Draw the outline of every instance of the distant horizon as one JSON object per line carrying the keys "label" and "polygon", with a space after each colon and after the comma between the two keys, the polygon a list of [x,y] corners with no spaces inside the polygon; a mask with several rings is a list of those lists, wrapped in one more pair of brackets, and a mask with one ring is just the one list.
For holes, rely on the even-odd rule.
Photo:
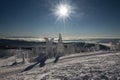
{"label": "distant horizon", "polygon": [[[0,39],[4,39],[15,40],[19,40],[32,41],[44,41],[44,37],[34,37],[30,36],[32,37],[28,36],[20,37],[16,36],[18,37],[6,37],[0,38]],[[73,38],[69,37],[69,38],[62,37],[64,41],[65,40],[84,40],[97,39],[120,39],[120,37],[73,37],[75,38],[71,37]],[[50,38],[54,38],[54,40],[58,40],[58,37],[47,37]]]}
{"label": "distant horizon", "polygon": [[[69,39],[79,38],[83,39],[90,38],[120,38],[120,37],[116,35],[117,36],[113,35],[115,36],[111,36],[103,35],[105,36],[99,35],[100,36],[95,35],[91,36],[87,35],[65,35],[62,33],[61,32],[62,38],[66,38],[64,39],[69,38],[67,39],[71,38]],[[60,33],[55,34],[53,35],[54,34],[50,35],[52,34],[41,36],[0,36],[0,40],[2,38],[42,38],[46,37],[51,38],[58,38],[58,34]]]}

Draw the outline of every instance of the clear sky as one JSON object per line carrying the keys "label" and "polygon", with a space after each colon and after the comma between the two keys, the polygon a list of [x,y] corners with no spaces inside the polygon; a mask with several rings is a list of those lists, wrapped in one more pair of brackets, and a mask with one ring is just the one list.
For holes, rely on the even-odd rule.
{"label": "clear sky", "polygon": [[53,13],[53,8],[55,8],[57,4],[58,4],[62,1],[60,0],[0,0],[0,37],[22,37],[20,36],[27,37],[31,36],[36,37],[53,36],[57,36],[60,31],[64,37],[120,37],[120,0],[66,0],[68,1],[70,5],[74,7],[74,12],[70,17],[65,23],[65,24],[62,22],[57,20],[56,16]]}

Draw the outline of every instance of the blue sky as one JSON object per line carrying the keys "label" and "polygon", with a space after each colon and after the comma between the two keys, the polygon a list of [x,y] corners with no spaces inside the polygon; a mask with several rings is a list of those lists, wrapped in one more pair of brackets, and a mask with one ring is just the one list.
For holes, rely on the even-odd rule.
{"label": "blue sky", "polygon": [[74,14],[71,15],[70,19],[69,19],[64,23],[60,21],[56,21],[57,19],[55,15],[54,15],[52,11],[53,7],[56,7],[57,4],[63,0],[0,0],[0,37],[18,37],[25,36],[23,37],[31,36],[36,37],[53,36],[57,36],[59,32],[63,34],[64,37],[120,37],[120,4],[120,0],[66,0],[69,1],[71,6],[75,7]]}

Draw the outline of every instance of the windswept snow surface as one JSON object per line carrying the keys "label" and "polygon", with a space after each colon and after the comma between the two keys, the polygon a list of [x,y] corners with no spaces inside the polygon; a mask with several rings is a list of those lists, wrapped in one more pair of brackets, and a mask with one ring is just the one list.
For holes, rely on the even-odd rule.
{"label": "windswept snow surface", "polygon": [[[51,59],[47,60],[46,65],[45,67],[39,67],[39,65],[37,65],[32,69],[28,71],[24,72],[20,72],[27,67],[26,66],[30,65],[29,64],[25,65],[20,65],[12,67],[0,67],[0,80],[103,80],[119,80],[120,78],[120,52],[107,52],[99,51],[101,52],[87,53],[81,53],[73,55],[63,57],[62,56],[58,62],[54,64],[53,61],[55,59]],[[10,70],[12,71],[9,71]],[[2,72],[3,71],[5,72]]]}

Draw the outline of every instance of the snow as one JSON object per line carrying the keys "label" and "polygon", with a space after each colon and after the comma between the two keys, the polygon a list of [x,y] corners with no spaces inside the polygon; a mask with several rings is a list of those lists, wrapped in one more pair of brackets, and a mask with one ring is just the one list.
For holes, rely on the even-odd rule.
{"label": "snow", "polygon": [[[85,53],[81,53],[67,56],[61,57],[59,61],[57,61],[59,62],[54,64],[53,61],[55,59],[51,59],[47,60],[46,65],[46,66],[40,68],[37,64],[33,69],[25,72],[21,72],[21,70],[22,70],[31,64],[26,64],[12,67],[0,67],[0,80],[103,80],[101,79],[108,80],[115,80],[120,79],[120,52],[108,52],[98,51],[100,52]],[[4,71],[4,76],[2,71]],[[1,61],[0,61],[1,63],[3,62]],[[30,63],[32,64],[34,63]],[[8,74],[9,73],[11,74]]]}

